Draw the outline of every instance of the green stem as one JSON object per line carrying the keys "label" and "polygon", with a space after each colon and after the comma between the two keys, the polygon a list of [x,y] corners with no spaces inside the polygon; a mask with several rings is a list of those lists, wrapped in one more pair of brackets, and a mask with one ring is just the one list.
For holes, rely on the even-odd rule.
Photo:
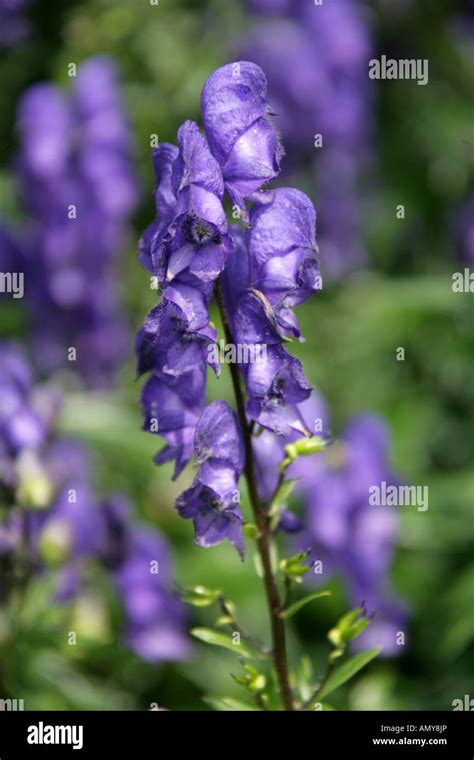
{"label": "green stem", "polygon": [[[288,663],[286,648],[286,636],[284,622],[279,616],[281,605],[278,591],[272,569],[270,546],[272,541],[267,518],[261,504],[258,492],[254,466],[251,428],[247,419],[238,366],[234,364],[229,364],[237,409],[243,436],[245,452],[245,472],[252,509],[258,533],[257,538],[257,544],[262,564],[264,585],[271,625],[272,639],[272,653],[279,684],[281,696],[286,711],[294,711],[293,697],[289,681]],[[234,345],[233,338],[224,298],[222,287],[220,281],[216,285],[215,294],[227,343]]]}
{"label": "green stem", "polygon": [[241,637],[250,644],[262,654],[266,656],[272,653],[262,644],[262,642],[252,636],[246,631],[242,627],[238,622],[233,612],[228,605],[225,599],[221,596],[219,599],[219,606],[224,615],[229,618],[229,626],[232,632],[236,631],[236,632],[240,633]]}

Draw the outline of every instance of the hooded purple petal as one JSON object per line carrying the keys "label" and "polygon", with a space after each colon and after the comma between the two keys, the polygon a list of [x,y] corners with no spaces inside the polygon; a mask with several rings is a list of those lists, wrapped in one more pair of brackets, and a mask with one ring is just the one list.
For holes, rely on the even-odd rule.
{"label": "hooded purple petal", "polygon": [[246,212],[242,201],[278,175],[283,151],[276,131],[269,119],[270,109],[267,99],[267,83],[262,70],[255,64],[245,61],[225,65],[211,75],[204,86],[201,98],[202,118],[212,152],[220,164],[226,187],[233,200],[241,209],[246,218]]}

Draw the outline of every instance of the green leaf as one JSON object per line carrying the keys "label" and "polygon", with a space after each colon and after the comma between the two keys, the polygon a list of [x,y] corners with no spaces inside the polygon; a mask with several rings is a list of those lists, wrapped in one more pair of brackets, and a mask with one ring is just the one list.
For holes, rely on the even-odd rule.
{"label": "green leaf", "polygon": [[254,650],[245,642],[241,640],[240,643],[234,643],[232,636],[212,629],[199,627],[191,630],[191,634],[196,638],[205,643],[225,648],[231,651],[236,655],[251,658],[256,658],[260,657],[260,654]]}
{"label": "green leaf", "polygon": [[204,697],[204,702],[210,706],[215,710],[220,711],[259,711],[260,709],[256,704],[252,704],[230,697],[217,698],[209,697]]}
{"label": "green leaf", "polygon": [[360,670],[379,654],[381,648],[374,648],[365,652],[352,656],[334,670],[317,696],[316,701],[320,702],[323,698],[350,679]]}
{"label": "green leaf", "polygon": [[280,613],[280,617],[284,619],[288,619],[295,614],[308,603],[319,598],[329,596],[331,595],[331,591],[324,590],[322,591],[314,592],[302,598]]}
{"label": "green leaf", "polygon": [[182,590],[180,595],[184,602],[196,607],[207,607],[213,604],[218,600],[222,593],[220,590],[210,589],[201,585],[193,587],[186,587]]}

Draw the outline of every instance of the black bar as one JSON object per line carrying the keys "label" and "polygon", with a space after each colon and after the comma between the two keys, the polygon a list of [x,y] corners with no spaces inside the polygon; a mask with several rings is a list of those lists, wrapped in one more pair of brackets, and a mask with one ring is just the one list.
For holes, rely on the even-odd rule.
{"label": "black bar", "polygon": [[[474,756],[474,722],[472,712],[316,712],[293,713],[271,712],[188,712],[155,711],[143,712],[19,712],[0,712],[0,760],[15,760],[24,756],[41,758],[96,757],[99,750],[106,750],[108,757],[124,758],[128,755],[134,760],[144,757],[162,758],[174,751],[189,750],[192,755],[206,757],[255,756],[258,748],[265,749],[265,760],[271,747],[288,757],[303,758],[339,757],[342,752],[373,757],[395,756],[403,753],[404,757],[436,758],[447,757],[457,760],[472,760]],[[28,743],[32,741],[43,740],[40,744]],[[49,743],[50,738],[56,740],[56,744]]]}

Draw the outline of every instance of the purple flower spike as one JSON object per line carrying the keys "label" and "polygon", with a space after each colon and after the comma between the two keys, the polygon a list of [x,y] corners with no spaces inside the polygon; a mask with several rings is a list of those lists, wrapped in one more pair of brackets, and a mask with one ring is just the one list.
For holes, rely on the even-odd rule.
{"label": "purple flower spike", "polygon": [[224,65],[210,76],[203,89],[201,99],[202,118],[212,152],[220,164],[226,187],[234,203],[239,206],[243,219],[248,219],[243,199],[249,198],[267,183],[278,175],[283,151],[276,129],[269,120],[270,108],[267,99],[267,84],[265,75],[258,65],[245,61]]}
{"label": "purple flower spike", "polygon": [[179,514],[186,519],[193,519],[195,530],[195,542],[202,547],[210,547],[227,539],[234,545],[242,557],[244,552],[242,529],[242,516],[239,505],[240,495],[238,488],[238,481],[244,466],[244,451],[240,428],[236,415],[225,401],[214,401],[204,411],[196,427],[195,442],[196,460],[200,470],[191,487],[178,498],[176,505]]}
{"label": "purple flower spike", "polygon": [[[364,413],[354,418],[346,428],[341,437],[322,454],[297,460],[289,469],[290,476],[299,478],[297,488],[306,505],[305,525],[306,530],[300,544],[301,548],[313,545],[331,573],[339,573],[345,578],[353,606],[364,606],[369,616],[374,615],[374,627],[357,642],[357,646],[384,645],[383,656],[392,656],[397,653],[396,630],[404,630],[406,614],[397,600],[393,600],[389,582],[389,575],[398,521],[391,507],[372,506],[369,500],[370,488],[384,481],[390,484],[398,483],[389,465],[389,431],[384,420],[374,413]],[[316,421],[323,437],[327,437],[329,428],[328,411],[321,396],[315,394],[300,407],[309,427],[313,428]]]}
{"label": "purple flower spike", "polygon": [[[251,7],[257,14],[240,47],[241,55],[262,67],[267,77],[269,97],[275,112],[275,122],[282,135],[286,150],[286,167],[292,171],[307,170],[312,164],[319,197],[319,243],[325,255],[321,264],[325,277],[338,278],[367,264],[367,256],[361,236],[362,209],[359,189],[362,173],[368,168],[372,153],[374,86],[368,79],[366,70],[373,46],[371,23],[365,12],[364,4],[355,0],[339,0],[316,5],[310,0],[251,0]],[[324,150],[314,150],[316,134],[324,137]]]}
{"label": "purple flower spike", "polygon": [[67,349],[73,346],[78,354],[75,369],[90,387],[102,387],[110,384],[127,351],[128,329],[120,308],[120,291],[114,277],[114,263],[128,229],[129,217],[136,202],[136,189],[132,163],[131,136],[120,100],[120,94],[113,61],[102,57],[87,60],[79,67],[72,92],[68,94],[49,84],[37,84],[26,91],[19,103],[18,114],[20,149],[17,164],[21,194],[30,223],[22,234],[22,266],[25,272],[27,305],[35,354],[39,365],[45,373],[69,367]]}
{"label": "purple flower spike", "polygon": [[124,528],[127,534],[127,545],[122,560],[114,573],[115,584],[123,601],[126,621],[125,638],[131,649],[144,660],[152,662],[184,659],[189,655],[190,647],[183,630],[185,611],[182,605],[169,591],[169,551],[164,538],[146,528],[133,528],[125,523]]}

